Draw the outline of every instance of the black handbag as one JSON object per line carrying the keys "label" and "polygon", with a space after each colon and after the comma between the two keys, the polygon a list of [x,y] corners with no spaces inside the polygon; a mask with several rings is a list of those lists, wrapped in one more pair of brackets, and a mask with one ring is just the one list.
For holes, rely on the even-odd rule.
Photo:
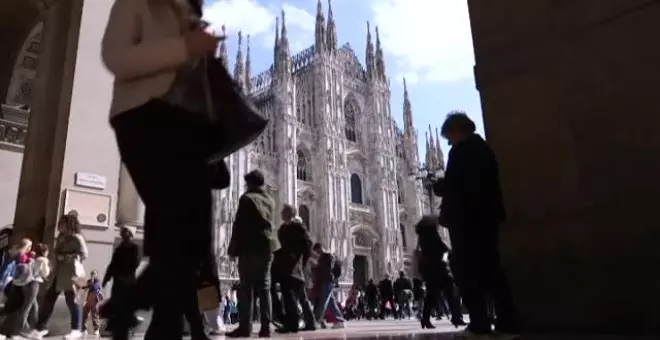
{"label": "black handbag", "polygon": [[250,99],[246,97],[219,60],[210,55],[193,63],[185,65],[178,71],[175,79],[169,90],[161,99],[169,104],[184,110],[202,114],[209,119],[211,131],[211,139],[209,149],[209,163],[218,163],[231,154],[246,146],[260,136],[267,126],[268,122],[254,105]]}

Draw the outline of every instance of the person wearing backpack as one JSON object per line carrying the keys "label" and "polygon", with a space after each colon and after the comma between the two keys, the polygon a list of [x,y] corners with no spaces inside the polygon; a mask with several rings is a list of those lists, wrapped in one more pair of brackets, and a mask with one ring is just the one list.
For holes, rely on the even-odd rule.
{"label": "person wearing backpack", "polygon": [[325,250],[320,243],[316,243],[312,249],[318,256],[317,264],[314,271],[315,285],[317,285],[318,291],[315,307],[315,316],[317,321],[323,328],[325,323],[323,319],[326,310],[329,306],[331,311],[334,315],[337,321],[333,325],[333,329],[340,329],[345,328],[345,320],[342,313],[335,295],[335,290],[338,280],[341,275],[341,265],[338,261],[335,256]]}

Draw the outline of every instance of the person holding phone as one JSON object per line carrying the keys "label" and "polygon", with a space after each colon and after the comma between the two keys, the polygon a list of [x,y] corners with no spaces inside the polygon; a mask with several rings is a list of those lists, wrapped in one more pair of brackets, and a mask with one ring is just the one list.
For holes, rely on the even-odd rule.
{"label": "person holding phone", "polygon": [[111,298],[100,309],[102,317],[108,318],[108,328],[115,339],[127,339],[131,327],[135,326],[134,312],[139,308],[153,307],[153,317],[144,339],[180,339],[183,331],[183,314],[190,309],[189,302],[196,299],[198,266],[211,249],[211,190],[214,173],[207,162],[212,136],[207,117],[169,104],[164,98],[174,83],[179,71],[206,56],[213,54],[223,37],[207,31],[200,21],[201,2],[194,0],[115,0],[107,24],[101,47],[102,61],[115,78],[110,115],[110,123],[115,133],[121,158],[145,206],[144,253],[150,260],[147,268],[129,291],[120,298]]}

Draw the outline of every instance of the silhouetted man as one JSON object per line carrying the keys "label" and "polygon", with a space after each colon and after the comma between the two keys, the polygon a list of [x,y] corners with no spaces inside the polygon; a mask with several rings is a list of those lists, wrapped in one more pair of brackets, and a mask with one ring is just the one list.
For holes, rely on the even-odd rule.
{"label": "silhouetted man", "polygon": [[275,205],[273,200],[264,190],[265,181],[262,172],[255,170],[246,174],[244,178],[247,188],[246,192],[241,196],[235,218],[228,252],[229,256],[238,258],[238,267],[240,284],[239,293],[239,327],[226,335],[230,337],[247,337],[251,335],[252,329],[252,319],[253,301],[256,295],[259,299],[261,323],[260,337],[270,337],[271,306],[270,287],[270,271],[274,252],[279,249],[279,244],[273,234],[272,219]]}
{"label": "silhouetted man", "polygon": [[437,181],[434,186],[435,195],[443,196],[439,222],[449,230],[452,247],[453,267],[459,288],[470,317],[470,323],[464,335],[469,338],[477,338],[491,335],[491,323],[488,316],[487,298],[492,298],[495,306],[497,317],[495,324],[496,331],[501,334],[503,339],[515,339],[518,332],[517,317],[510,290],[501,265],[498,244],[498,226],[505,218],[505,214],[500,187],[498,165],[494,154],[482,137],[475,133],[475,125],[465,113],[453,113],[448,116],[441,129],[442,134],[452,147],[449,153],[445,176]]}
{"label": "silhouetted man", "polygon": [[[130,229],[126,227],[121,227],[120,232],[121,242],[114,251],[102,282],[102,286],[105,287],[109,281],[113,281],[111,292],[111,297],[122,299],[127,295],[129,290],[135,282],[136,278],[136,271],[140,263],[140,251],[138,245],[133,240],[134,235]],[[138,319],[132,315],[133,320],[132,323],[137,325]]]}
{"label": "silhouetted man", "polygon": [[296,208],[286,203],[281,212],[283,223],[278,230],[278,237],[281,247],[277,252],[273,267],[279,278],[282,298],[284,309],[283,327],[276,331],[283,333],[296,333],[299,329],[299,320],[298,303],[300,303],[303,313],[307,330],[315,330],[315,321],[305,290],[305,279],[303,271],[311,254],[312,242],[309,234],[300,217],[296,217]]}
{"label": "silhouetted man", "polygon": [[376,311],[378,307],[378,288],[373,279],[369,279],[369,280],[365,289],[365,298],[367,307],[366,318],[369,320],[376,317]]}
{"label": "silhouetted man", "polygon": [[393,316],[396,317],[396,306],[394,296],[394,290],[393,283],[387,274],[384,279],[380,281],[379,285],[378,285],[381,303],[380,313],[381,315],[381,319],[385,319],[387,309],[386,307],[388,303],[389,303]]}
{"label": "silhouetted man", "polygon": [[398,308],[398,312],[394,314],[399,318],[404,318],[404,309],[407,314],[407,317],[412,317],[412,306],[411,304],[413,296],[412,295],[412,283],[408,277],[407,278],[404,271],[400,271],[399,276],[394,283],[394,289],[397,300]]}

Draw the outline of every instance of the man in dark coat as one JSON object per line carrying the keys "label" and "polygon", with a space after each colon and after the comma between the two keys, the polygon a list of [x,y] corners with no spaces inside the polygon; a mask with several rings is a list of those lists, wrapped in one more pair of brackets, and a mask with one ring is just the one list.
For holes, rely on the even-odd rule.
{"label": "man in dark coat", "polygon": [[[108,282],[113,281],[111,292],[111,296],[115,298],[124,298],[136,281],[136,272],[141,260],[139,246],[133,240],[134,234],[128,227],[121,227],[120,232],[121,242],[114,251],[102,282],[104,288]],[[138,318],[133,316],[132,324],[138,324]],[[146,298],[144,304],[148,304],[148,298]]]}
{"label": "man in dark coat", "polygon": [[465,113],[453,113],[448,116],[441,129],[442,133],[452,147],[449,153],[445,176],[437,181],[434,186],[435,195],[443,197],[441,207],[439,223],[449,229],[453,255],[452,264],[459,288],[470,317],[470,323],[466,331],[466,335],[488,335],[491,331],[491,323],[487,314],[488,299],[492,298],[495,306],[497,317],[495,324],[496,332],[509,335],[518,333],[518,322],[511,292],[502,268],[498,246],[498,224],[505,220],[505,214],[499,180],[499,171],[495,155],[482,137],[475,133],[475,125]]}
{"label": "man in dark coat", "polygon": [[238,258],[238,267],[240,283],[239,296],[239,327],[234,331],[227,333],[227,337],[247,337],[251,335],[253,302],[255,295],[259,298],[261,323],[260,337],[270,337],[271,308],[270,285],[270,271],[273,258],[273,253],[279,249],[279,244],[274,235],[272,222],[275,204],[272,198],[266,193],[264,188],[265,182],[263,174],[258,170],[254,170],[245,175],[244,179],[247,187],[246,191],[240,198],[232,231],[228,252],[229,256]]}
{"label": "man in dark coat", "polygon": [[306,295],[304,269],[311,254],[312,241],[308,232],[301,219],[296,216],[296,208],[287,204],[283,207],[281,214],[283,222],[278,231],[278,237],[281,247],[277,253],[274,263],[274,270],[280,279],[280,285],[285,314],[282,327],[277,331],[281,333],[294,333],[299,331],[299,321],[298,302],[301,305],[306,325],[306,330],[315,330],[315,323],[312,311]]}
{"label": "man in dark coat", "polygon": [[381,304],[380,309],[380,316],[382,320],[386,317],[387,309],[386,307],[388,303],[391,309],[392,315],[396,318],[396,306],[394,296],[394,290],[393,283],[388,273],[384,279],[380,281],[378,286]]}
{"label": "man in dark coat", "polygon": [[379,296],[378,288],[373,279],[369,279],[369,280],[365,289],[365,297],[367,308],[366,318],[369,320],[376,318],[376,311],[378,307],[378,294]]}
{"label": "man in dark coat", "polygon": [[407,317],[412,317],[412,288],[412,283],[408,277],[407,278],[404,271],[400,271],[399,276],[394,283],[394,289],[398,307],[398,312],[394,314],[400,319],[405,317],[404,312],[408,314]]}

